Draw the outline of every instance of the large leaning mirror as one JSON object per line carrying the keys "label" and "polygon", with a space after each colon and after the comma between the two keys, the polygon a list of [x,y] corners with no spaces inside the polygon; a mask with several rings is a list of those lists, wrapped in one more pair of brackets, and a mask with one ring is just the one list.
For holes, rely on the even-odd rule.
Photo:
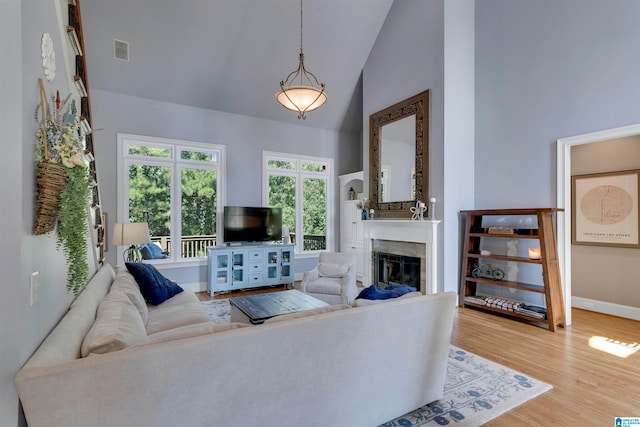
{"label": "large leaning mirror", "polygon": [[427,90],[378,112],[370,115],[370,159],[369,188],[371,204],[378,218],[402,218],[411,216],[410,208],[415,206],[416,199],[425,202],[428,196],[429,110],[429,91]]}

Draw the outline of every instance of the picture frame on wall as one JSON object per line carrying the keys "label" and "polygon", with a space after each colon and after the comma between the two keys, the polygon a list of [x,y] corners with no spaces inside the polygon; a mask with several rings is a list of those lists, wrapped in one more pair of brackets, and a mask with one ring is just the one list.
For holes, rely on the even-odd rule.
{"label": "picture frame on wall", "polygon": [[587,245],[626,248],[640,248],[640,219],[638,203],[640,198],[640,170],[629,170],[612,172],[572,176],[572,245]]}

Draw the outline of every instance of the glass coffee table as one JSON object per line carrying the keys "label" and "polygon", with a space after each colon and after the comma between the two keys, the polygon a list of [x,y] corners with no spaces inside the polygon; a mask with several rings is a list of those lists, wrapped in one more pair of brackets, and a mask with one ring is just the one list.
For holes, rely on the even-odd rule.
{"label": "glass coffee table", "polygon": [[253,324],[260,324],[270,318],[281,315],[328,306],[329,304],[297,290],[285,290],[287,291],[271,292],[239,297],[233,297],[229,299],[230,305],[231,322],[239,322]]}

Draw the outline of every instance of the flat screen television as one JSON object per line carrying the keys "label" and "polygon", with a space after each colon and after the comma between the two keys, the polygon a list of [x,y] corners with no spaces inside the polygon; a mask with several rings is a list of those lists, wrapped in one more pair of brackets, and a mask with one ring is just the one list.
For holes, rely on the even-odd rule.
{"label": "flat screen television", "polygon": [[260,242],[279,241],[282,237],[282,208],[225,206],[224,211],[224,234],[223,238],[225,243],[244,242]]}

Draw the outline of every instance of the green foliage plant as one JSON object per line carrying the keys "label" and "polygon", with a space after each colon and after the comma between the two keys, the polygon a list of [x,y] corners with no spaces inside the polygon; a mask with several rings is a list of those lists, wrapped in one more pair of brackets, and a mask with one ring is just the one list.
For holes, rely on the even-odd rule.
{"label": "green foliage plant", "polygon": [[60,207],[58,214],[57,237],[57,247],[62,250],[65,256],[68,268],[67,279],[67,291],[77,296],[86,285],[89,273],[87,240],[88,236],[88,222],[87,207],[91,193],[88,181],[88,169],[83,167],[73,167],[67,169],[68,180],[61,194]]}
{"label": "green foliage plant", "polygon": [[34,117],[36,122],[36,161],[60,165],[65,168],[68,179],[61,193],[56,216],[57,222],[57,247],[63,251],[67,264],[67,291],[77,296],[86,285],[89,274],[87,241],[89,229],[87,208],[91,191],[89,180],[89,165],[93,158],[85,149],[85,136],[81,133],[75,103],[70,94],[61,102],[58,94],[48,102],[41,79],[40,79],[41,101],[36,108]]}

